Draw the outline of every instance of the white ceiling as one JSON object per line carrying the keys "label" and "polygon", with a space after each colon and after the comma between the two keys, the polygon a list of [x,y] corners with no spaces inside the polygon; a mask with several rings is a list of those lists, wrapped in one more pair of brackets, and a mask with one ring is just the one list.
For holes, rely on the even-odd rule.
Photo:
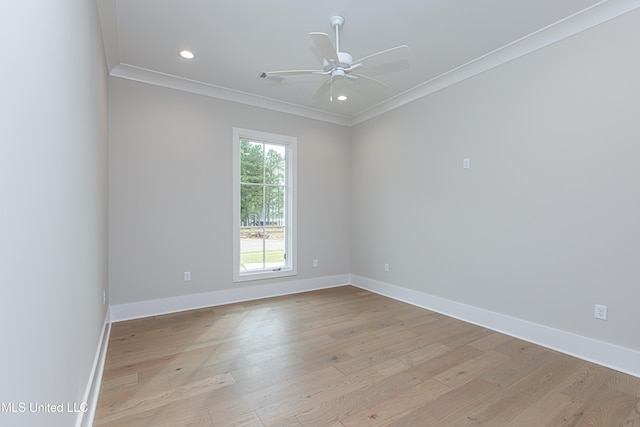
{"label": "white ceiling", "polygon": [[[555,0],[353,0],[98,0],[109,70],[112,75],[148,82],[349,125],[421,96],[592,26],[637,7],[637,1]],[[375,74],[375,78],[390,85],[386,91],[357,91],[354,84],[335,88],[349,97],[346,102],[329,101],[329,96],[313,101],[312,96],[323,81],[325,76],[290,77],[280,82],[257,78],[262,71],[289,69],[321,69],[316,49],[308,33],[314,31],[328,33],[333,41],[335,34],[328,21],[332,15],[342,15],[346,19],[340,35],[340,50],[351,53],[355,59],[385,49],[405,44],[409,46],[409,68],[391,73]],[[177,56],[180,49],[189,49],[196,53],[196,60],[187,61]]]}

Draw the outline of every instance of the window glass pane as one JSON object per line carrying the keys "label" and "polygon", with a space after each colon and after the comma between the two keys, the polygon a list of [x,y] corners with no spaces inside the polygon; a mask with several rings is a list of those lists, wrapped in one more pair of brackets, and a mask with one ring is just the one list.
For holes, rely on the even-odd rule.
{"label": "window glass pane", "polygon": [[286,265],[285,254],[285,231],[284,227],[270,227],[265,229],[265,248],[266,268],[270,269],[283,267]]}
{"label": "window glass pane", "polygon": [[267,187],[265,190],[265,202],[264,206],[265,222],[266,226],[285,226],[285,191],[284,187]]}
{"label": "window glass pane", "polygon": [[264,241],[263,237],[264,233],[262,228],[245,228],[240,230],[240,272],[249,272],[264,269]]}
{"label": "window glass pane", "polygon": [[265,184],[274,185],[285,185],[285,147],[280,145],[275,145],[265,144],[265,159],[264,163],[265,167]]}
{"label": "window glass pane", "polygon": [[241,227],[262,225],[264,208],[264,187],[255,185],[241,184],[240,189],[240,223]]}
{"label": "window glass pane", "polygon": [[240,144],[240,158],[241,178],[241,182],[248,183],[264,183],[264,144],[241,139]]}

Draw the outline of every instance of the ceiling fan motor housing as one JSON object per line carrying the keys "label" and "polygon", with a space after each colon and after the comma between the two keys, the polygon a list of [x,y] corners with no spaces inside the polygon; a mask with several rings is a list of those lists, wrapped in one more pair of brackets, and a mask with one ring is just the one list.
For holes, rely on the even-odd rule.
{"label": "ceiling fan motor housing", "polygon": [[353,60],[352,56],[348,53],[344,52],[337,52],[337,55],[339,62],[338,64],[329,63],[326,59],[323,59],[323,69],[326,71],[330,71],[333,69],[340,69],[338,68],[346,69],[350,68],[352,64]]}
{"label": "ceiling fan motor housing", "polygon": [[344,52],[337,52],[337,54],[339,62],[339,66],[345,68],[349,68],[352,64],[353,60],[352,56],[348,53]]}

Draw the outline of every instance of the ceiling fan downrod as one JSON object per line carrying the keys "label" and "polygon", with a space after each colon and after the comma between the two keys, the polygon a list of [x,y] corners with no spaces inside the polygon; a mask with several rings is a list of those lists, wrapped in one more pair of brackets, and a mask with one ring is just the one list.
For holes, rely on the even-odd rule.
{"label": "ceiling fan downrod", "polygon": [[340,16],[333,16],[330,21],[332,26],[335,30],[336,34],[336,54],[339,54],[340,50],[339,37],[339,31],[341,27],[344,23],[344,17]]}

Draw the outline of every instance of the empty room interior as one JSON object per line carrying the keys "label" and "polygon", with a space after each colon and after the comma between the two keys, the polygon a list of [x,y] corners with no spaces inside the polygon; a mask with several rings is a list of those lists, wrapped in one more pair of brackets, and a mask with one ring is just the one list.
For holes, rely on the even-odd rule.
{"label": "empty room interior", "polygon": [[3,198],[0,278],[4,291],[0,316],[4,330],[0,392],[1,426],[286,426],[640,425],[640,167],[640,0],[449,1],[274,1],[40,0],[3,4],[0,31],[3,57],[0,189]]}

